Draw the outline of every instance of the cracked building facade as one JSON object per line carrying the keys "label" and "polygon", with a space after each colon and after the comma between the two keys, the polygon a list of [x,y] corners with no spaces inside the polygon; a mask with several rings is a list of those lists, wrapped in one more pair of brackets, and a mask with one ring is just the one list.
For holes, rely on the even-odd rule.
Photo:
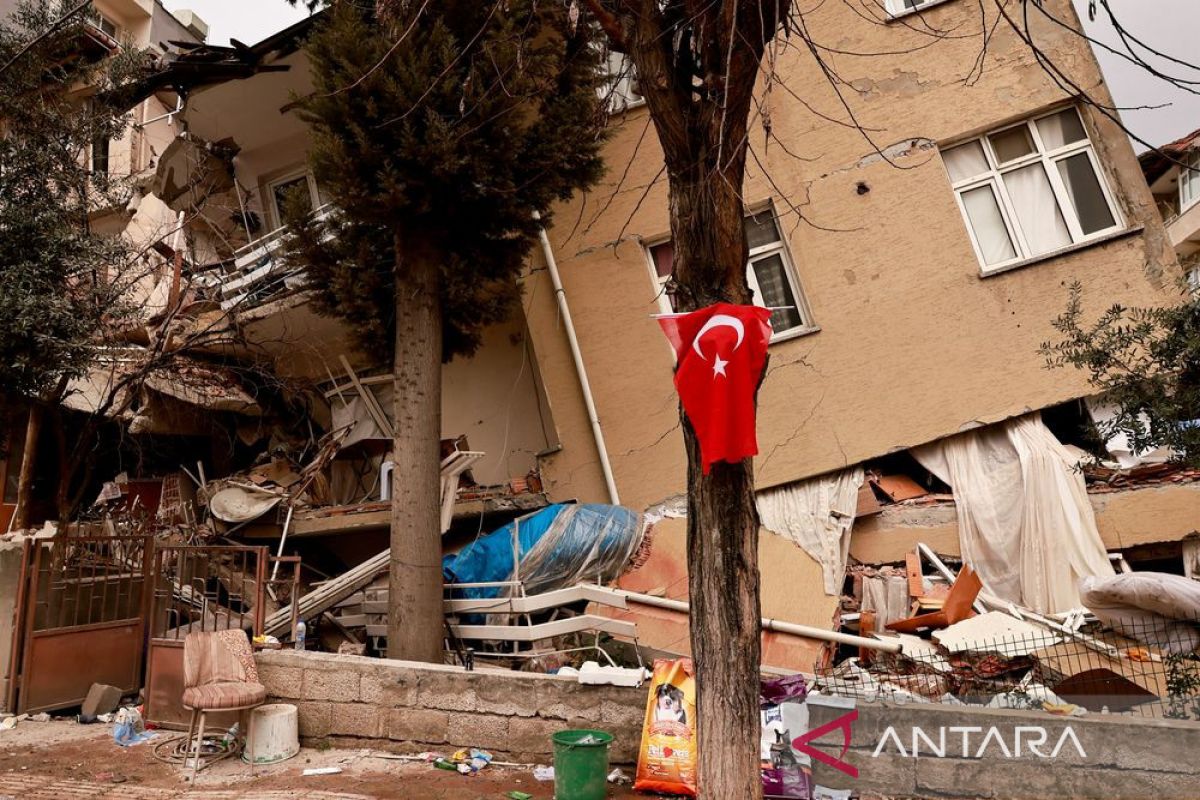
{"label": "cracked building facade", "polygon": [[[779,47],[772,81],[760,81],[745,194],[750,251],[747,277],[758,304],[775,308],[768,371],[759,395],[757,481],[760,490],[794,486],[860,465],[891,464],[907,450],[1043,410],[1048,423],[1084,411],[1081,400],[1094,393],[1081,372],[1047,369],[1038,347],[1055,336],[1051,321],[1066,308],[1069,284],[1081,282],[1084,312],[1091,317],[1115,302],[1138,306],[1180,301],[1178,263],[1128,139],[1115,123],[1076,94],[1110,105],[1112,101],[1070,3],[1056,0],[1030,16],[1028,29],[965,2],[918,3],[920,15],[866,15],[847,4],[826,4],[804,16],[809,35],[826,45],[841,82],[831,83],[803,47],[787,42]],[[668,188],[648,111],[635,97],[614,120],[605,183],[557,210],[548,243],[570,310],[604,445],[598,448],[545,254],[526,279],[526,310],[563,450],[541,462],[550,496],[608,500],[602,462],[607,459],[620,502],[638,510],[672,504],[686,491],[686,463],[672,378],[673,353],[651,315],[670,310]],[[1195,487],[1174,484],[1151,498],[1138,489],[1093,498],[1100,535],[1108,549],[1178,541],[1194,529]],[[763,616],[828,627],[839,600],[821,590],[820,566],[793,543],[764,528],[760,544]],[[857,518],[849,535],[850,555],[877,562],[903,560],[919,540],[936,538],[939,552],[959,552],[956,511],[891,507]],[[629,588],[686,596],[684,521],[666,520],[654,545],[672,555],[625,579]],[[686,644],[686,626],[664,618],[661,631],[639,630],[664,646]],[[769,640],[763,656],[767,664],[808,658]],[[1067,92],[1040,62],[1025,37],[1080,90]],[[981,54],[981,25],[994,32]]]}

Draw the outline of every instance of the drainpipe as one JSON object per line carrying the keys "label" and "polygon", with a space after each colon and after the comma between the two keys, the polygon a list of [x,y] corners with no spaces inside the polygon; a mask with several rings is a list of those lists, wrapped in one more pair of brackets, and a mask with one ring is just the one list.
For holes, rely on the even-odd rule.
{"label": "drainpipe", "polygon": [[[787,622],[763,617],[761,621],[762,629],[813,639],[871,649],[891,653],[901,652],[902,646],[898,640],[883,640],[868,638],[831,630]],[[690,613],[690,607],[687,602],[619,589],[607,589],[633,603],[685,613]]]}
{"label": "drainpipe", "polygon": [[[539,237],[543,253],[552,282],[561,316],[564,323],[575,368],[591,426],[595,443],[610,501],[614,505],[620,505],[619,497],[601,426],[565,292],[551,244],[544,227],[539,226]],[[540,215],[535,212],[533,217],[540,220]]]}

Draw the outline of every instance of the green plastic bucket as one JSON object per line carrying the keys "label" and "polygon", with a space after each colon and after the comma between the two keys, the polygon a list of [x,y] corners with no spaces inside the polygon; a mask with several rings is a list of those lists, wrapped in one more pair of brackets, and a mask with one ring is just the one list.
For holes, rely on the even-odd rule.
{"label": "green plastic bucket", "polygon": [[607,783],[609,746],[613,740],[613,736],[606,732],[594,730],[567,730],[553,734],[555,779],[555,800],[604,800],[607,794]]}

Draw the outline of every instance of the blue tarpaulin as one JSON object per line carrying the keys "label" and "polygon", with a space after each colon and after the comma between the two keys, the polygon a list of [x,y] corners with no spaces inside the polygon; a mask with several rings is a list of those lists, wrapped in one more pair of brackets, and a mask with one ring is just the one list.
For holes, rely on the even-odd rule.
{"label": "blue tarpaulin", "polygon": [[[556,504],[507,525],[478,539],[458,553],[444,557],[443,570],[445,583],[475,583],[520,580],[527,594],[535,594],[573,585],[585,580],[602,582],[614,579],[626,565],[640,543],[642,525],[640,515],[624,507],[598,504]],[[509,595],[508,590],[499,587],[455,590],[456,596],[472,600]],[[517,538],[520,563],[519,574],[513,575],[513,535]]]}

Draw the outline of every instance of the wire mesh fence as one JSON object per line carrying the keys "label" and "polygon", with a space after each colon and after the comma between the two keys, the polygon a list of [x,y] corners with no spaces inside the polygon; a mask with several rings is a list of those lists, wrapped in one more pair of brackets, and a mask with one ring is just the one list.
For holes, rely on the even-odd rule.
{"label": "wire mesh fence", "polygon": [[1127,714],[1200,722],[1200,618],[1183,620],[1147,617],[1112,627],[1097,621],[1056,629],[1030,623],[1002,613],[992,613],[940,630],[882,638],[902,645],[899,654],[863,649],[856,654],[844,652],[840,663],[816,669],[816,689],[827,694],[880,702],[962,704],[994,708],[1036,709],[1067,716],[1094,713]]}

